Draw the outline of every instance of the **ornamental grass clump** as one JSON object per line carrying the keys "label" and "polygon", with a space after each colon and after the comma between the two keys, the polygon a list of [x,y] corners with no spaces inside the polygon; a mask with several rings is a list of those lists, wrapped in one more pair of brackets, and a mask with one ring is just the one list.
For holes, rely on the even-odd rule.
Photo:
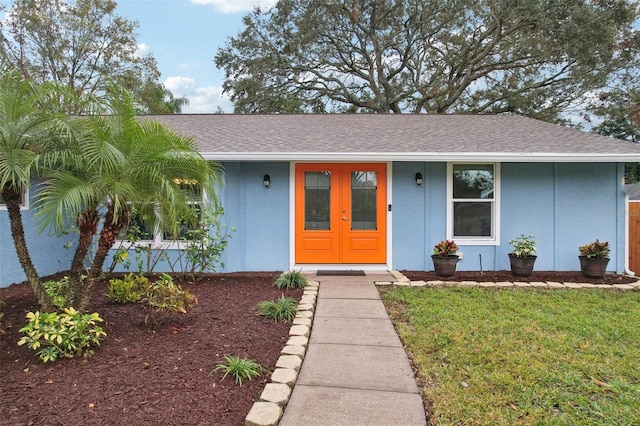
{"label": "ornamental grass clump", "polygon": [[285,297],[282,294],[281,297],[275,301],[263,301],[257,304],[258,312],[260,315],[273,320],[273,321],[286,323],[292,321],[295,316],[297,308],[297,303],[294,299]]}
{"label": "ornamental grass clump", "polygon": [[281,274],[276,277],[274,281],[275,284],[278,289],[287,288],[304,288],[307,284],[307,278],[299,271],[289,271]]}
{"label": "ornamental grass clump", "polygon": [[268,373],[268,369],[255,361],[247,358],[242,358],[235,356],[225,356],[223,361],[218,362],[213,370],[209,374],[209,376],[218,371],[223,371],[224,373],[222,379],[223,381],[230,373],[234,378],[236,384],[241,385],[243,379],[251,380],[260,376],[264,373]]}

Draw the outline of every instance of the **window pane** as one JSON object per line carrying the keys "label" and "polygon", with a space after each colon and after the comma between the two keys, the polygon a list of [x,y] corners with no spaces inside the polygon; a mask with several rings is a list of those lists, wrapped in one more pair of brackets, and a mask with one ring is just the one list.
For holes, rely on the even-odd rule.
{"label": "window pane", "polygon": [[377,199],[377,176],[376,172],[356,171],[351,173],[351,230],[377,230],[377,213],[376,209]]}
{"label": "window pane", "polygon": [[194,231],[199,230],[199,225],[202,220],[202,209],[200,203],[190,203],[189,205],[192,215],[179,222],[178,227],[177,234],[175,237],[164,234],[163,239],[180,240],[192,240],[196,238]]}
{"label": "window pane", "polygon": [[454,237],[468,237],[477,236],[488,237],[492,236],[492,202],[454,202]]}
{"label": "window pane", "polygon": [[188,185],[180,184],[180,190],[185,193],[185,194],[189,203],[201,203],[202,199],[202,189],[198,186],[192,185]]}
{"label": "window pane", "polygon": [[187,198],[186,202],[190,210],[185,213],[185,217],[179,221],[177,231],[175,235],[167,231],[163,232],[163,240],[192,240],[196,238],[195,231],[198,231],[202,220],[202,201],[203,197],[201,188],[197,181],[185,179],[178,179],[173,182],[178,183],[180,189]]}
{"label": "window pane", "polygon": [[330,230],[330,220],[331,172],[305,172],[305,230]]}
{"label": "window pane", "polygon": [[468,165],[453,165],[453,199],[492,199],[494,196],[494,168],[492,164],[482,165],[466,164]]}
{"label": "window pane", "polygon": [[145,222],[142,216],[137,213],[138,212],[133,212],[131,215],[128,226],[123,227],[118,236],[118,240],[129,240],[133,241],[146,240],[153,240],[153,234],[151,229]]}
{"label": "window pane", "polygon": [[[26,204],[26,192],[23,192],[22,195],[20,203],[20,206],[25,206]],[[5,201],[1,194],[0,195],[0,206],[2,206],[6,205]]]}

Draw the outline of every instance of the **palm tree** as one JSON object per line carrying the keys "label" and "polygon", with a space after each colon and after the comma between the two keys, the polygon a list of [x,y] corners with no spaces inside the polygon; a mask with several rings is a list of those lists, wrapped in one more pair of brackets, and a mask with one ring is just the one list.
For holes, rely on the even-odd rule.
{"label": "palm tree", "polygon": [[20,76],[17,72],[5,71],[0,77],[0,194],[6,205],[10,222],[11,233],[19,261],[42,309],[50,310],[53,306],[44,288],[31,258],[25,237],[20,207],[25,193],[29,189],[34,178],[39,164],[50,152],[51,144],[54,140],[60,141],[61,131],[69,129],[61,116],[48,112],[49,110],[43,107],[50,96],[52,87],[44,85],[38,86]]}
{"label": "palm tree", "polygon": [[[70,220],[76,221],[79,232],[79,240],[70,271],[70,289],[66,302],[80,310],[87,306],[92,286],[100,274],[109,251],[134,210],[153,222],[149,225],[172,230],[176,227],[181,216],[188,209],[187,196],[181,189],[182,182],[193,183],[215,198],[214,187],[220,176],[219,166],[211,165],[198,154],[193,139],[182,136],[156,122],[136,117],[135,105],[130,95],[112,84],[107,94],[105,106],[107,114],[94,114],[82,120],[83,134],[68,151],[64,162],[46,170],[42,190],[36,200],[41,226],[51,226],[60,232]],[[85,271],[84,263],[95,235],[97,235],[100,228],[95,255],[89,257],[90,267]],[[83,283],[83,274],[87,277]]]}
{"label": "palm tree", "polygon": [[170,113],[174,114],[178,114],[182,112],[182,108],[189,105],[189,102],[188,98],[184,97],[175,98],[173,94],[170,90],[165,88],[163,91],[163,98],[164,104]]}

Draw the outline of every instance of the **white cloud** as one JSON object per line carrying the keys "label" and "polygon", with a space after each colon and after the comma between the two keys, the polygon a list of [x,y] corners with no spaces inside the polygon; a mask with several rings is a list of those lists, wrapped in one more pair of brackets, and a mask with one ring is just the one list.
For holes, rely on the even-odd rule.
{"label": "white cloud", "polygon": [[137,48],[136,53],[135,51],[136,56],[141,57],[148,53],[149,51],[149,47],[147,44],[143,43],[139,43],[137,46]]}
{"label": "white cloud", "polygon": [[233,113],[233,103],[222,92],[222,87],[218,86],[198,86],[195,79],[189,77],[175,76],[173,77],[168,77],[164,82],[165,87],[170,90],[175,97],[185,97],[189,100],[189,104],[182,109],[182,113],[212,113],[217,112],[219,107],[225,113]]}
{"label": "white cloud", "polygon": [[277,0],[191,0],[194,4],[212,5],[216,11],[223,13],[233,13],[250,11],[254,9],[254,7],[259,6],[264,9],[269,9],[277,3]]}

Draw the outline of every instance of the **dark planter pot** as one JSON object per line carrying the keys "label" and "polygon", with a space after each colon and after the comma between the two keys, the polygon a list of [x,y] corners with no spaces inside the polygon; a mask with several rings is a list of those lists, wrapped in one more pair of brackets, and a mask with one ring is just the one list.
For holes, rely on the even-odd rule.
{"label": "dark planter pot", "polygon": [[538,257],[536,256],[518,257],[510,253],[509,255],[512,275],[519,277],[526,277],[530,276],[533,270],[535,261]]}
{"label": "dark planter pot", "polygon": [[456,271],[458,260],[458,255],[453,255],[447,256],[431,255],[432,258],[436,274],[441,277],[450,277],[454,275]]}
{"label": "dark planter pot", "polygon": [[605,259],[589,258],[586,256],[579,256],[580,263],[581,269],[583,276],[591,278],[603,278],[605,274],[608,263],[610,259],[606,258]]}

